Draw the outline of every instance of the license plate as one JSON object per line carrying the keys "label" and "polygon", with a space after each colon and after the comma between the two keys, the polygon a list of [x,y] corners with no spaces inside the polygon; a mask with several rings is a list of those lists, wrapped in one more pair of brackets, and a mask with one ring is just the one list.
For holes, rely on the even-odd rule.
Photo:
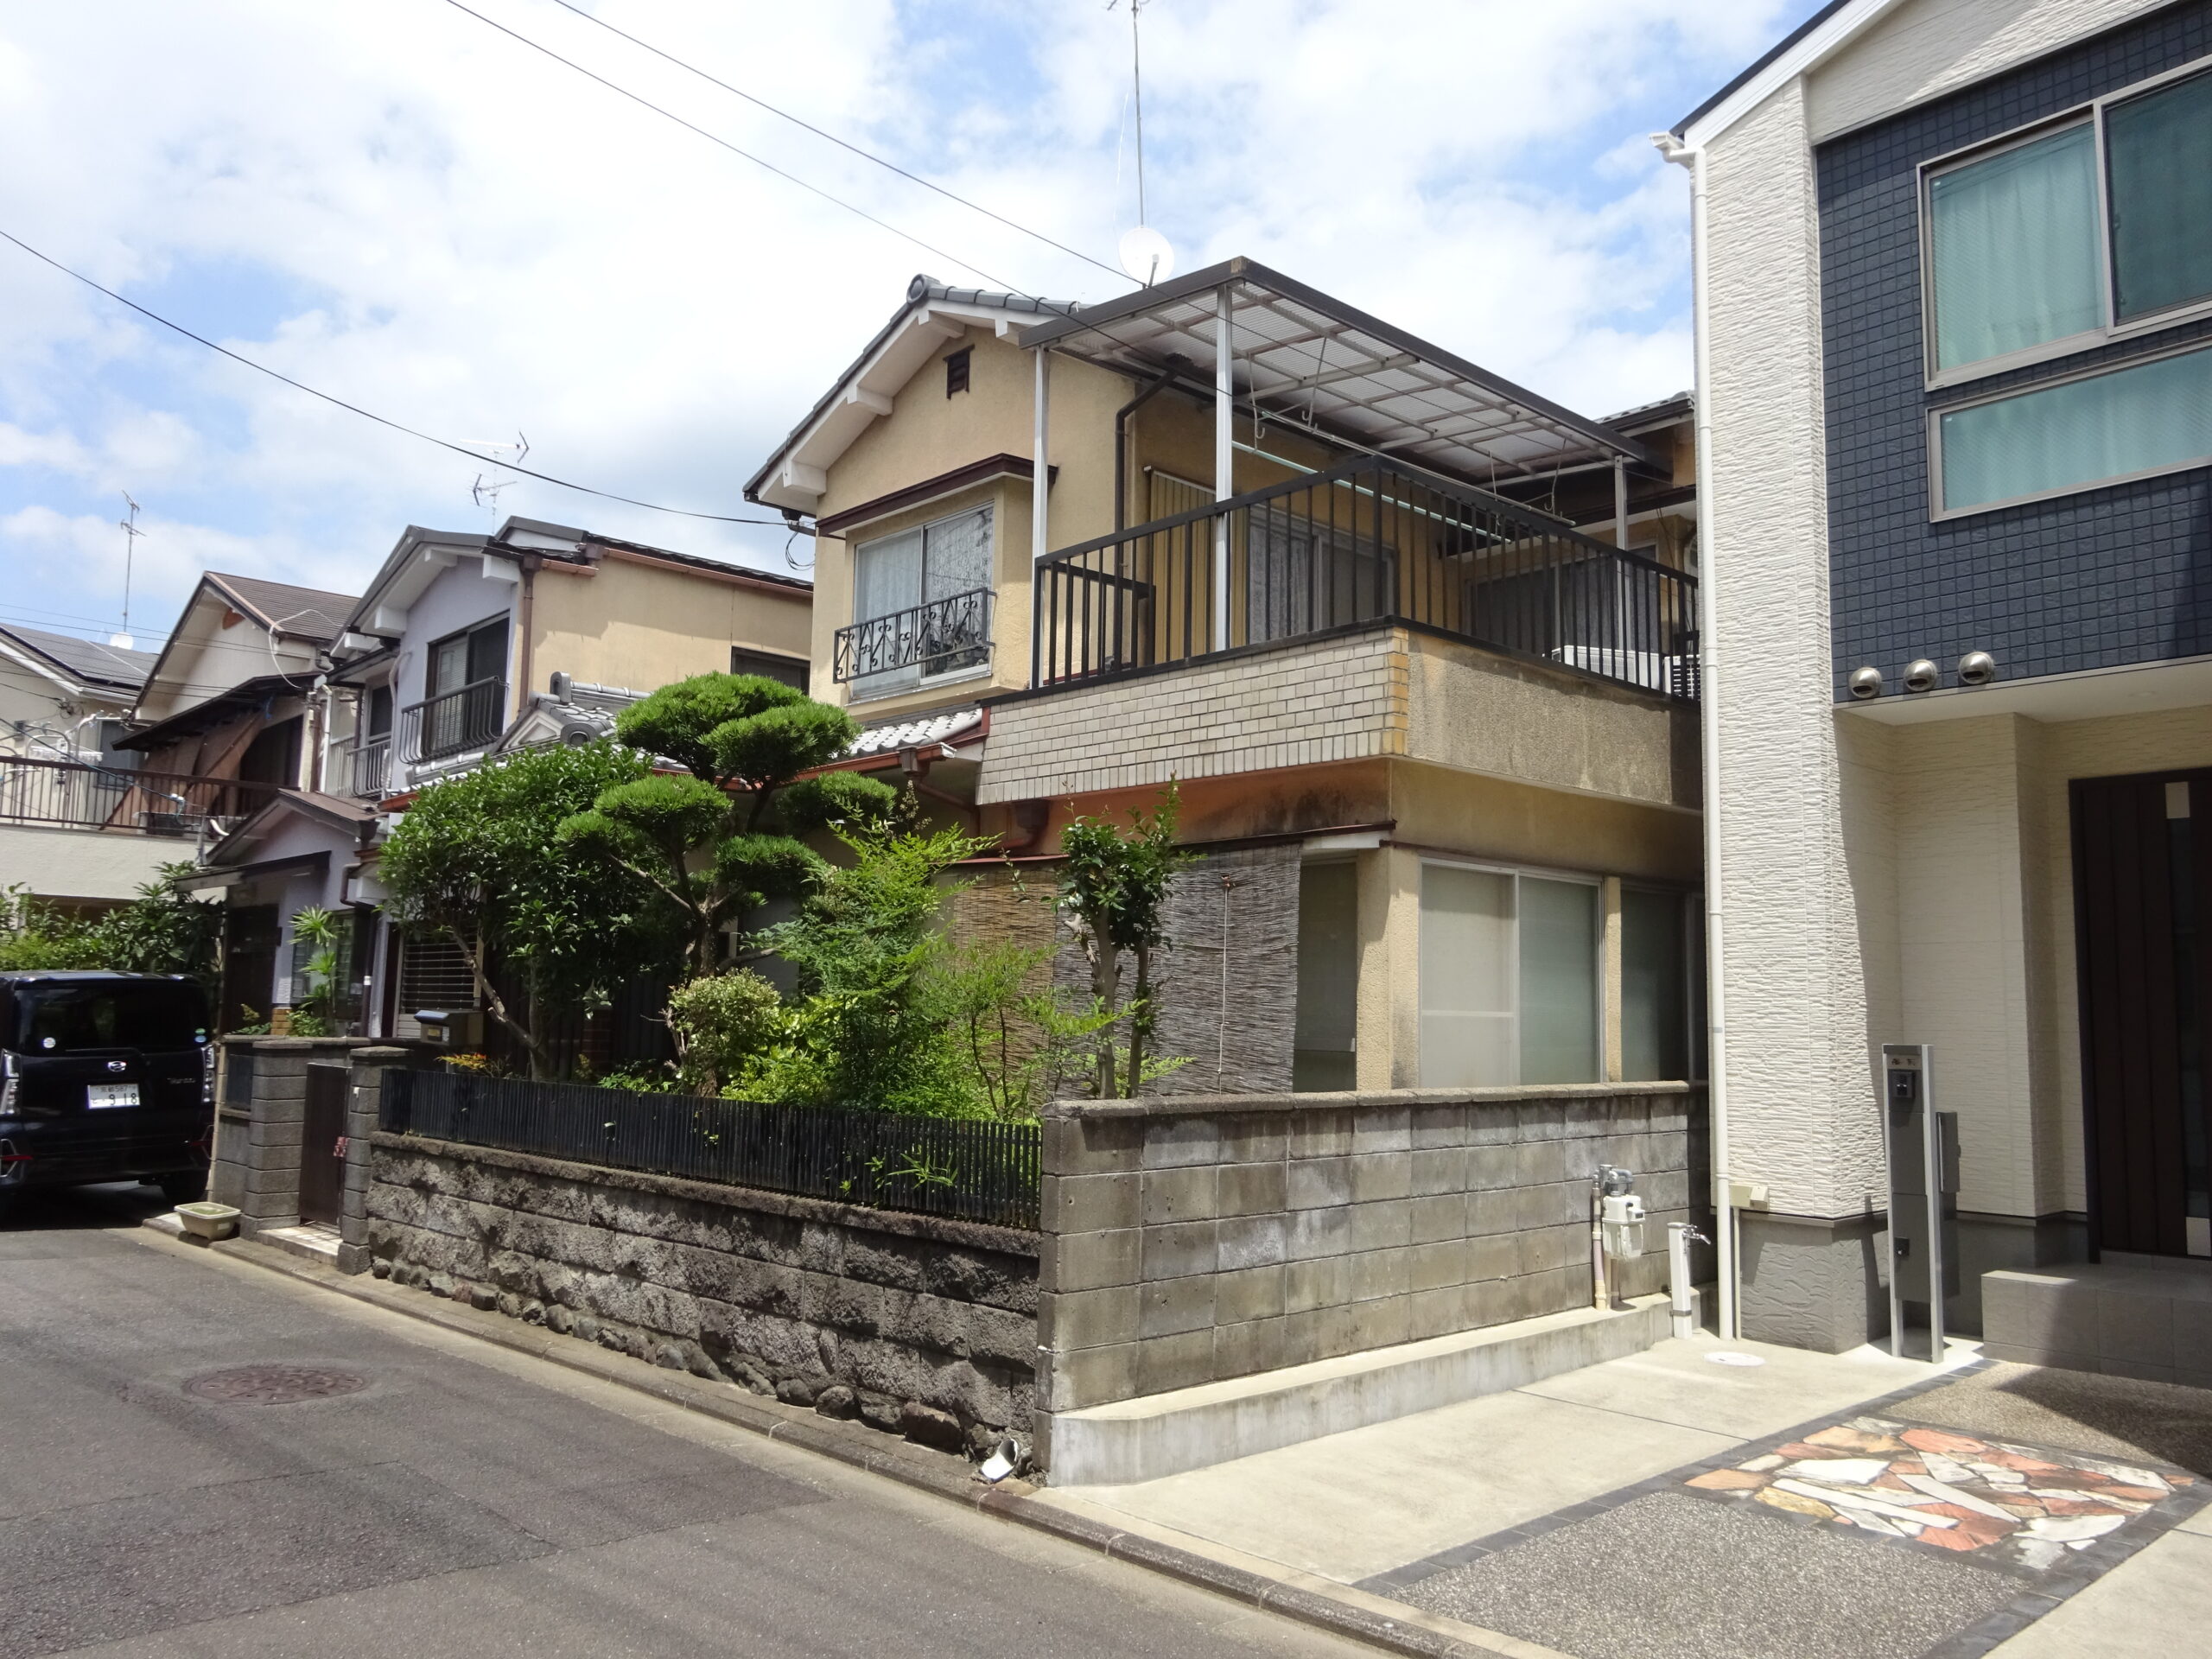
{"label": "license plate", "polygon": [[87,1105],[89,1109],[101,1109],[137,1107],[140,1103],[139,1090],[137,1084],[87,1084]]}

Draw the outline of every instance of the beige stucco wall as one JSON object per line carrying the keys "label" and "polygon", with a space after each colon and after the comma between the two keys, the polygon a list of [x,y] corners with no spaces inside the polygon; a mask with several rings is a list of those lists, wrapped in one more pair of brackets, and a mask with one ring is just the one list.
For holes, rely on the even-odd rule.
{"label": "beige stucco wall", "polygon": [[[980,327],[944,342],[892,398],[892,411],[871,423],[828,472],[817,517],[830,517],[1001,454],[1028,459],[1033,444],[1034,372],[1031,354]],[[1029,682],[1032,499],[1029,481],[1009,476],[855,527],[847,536],[817,538],[812,649],[817,695],[844,702],[849,690],[833,681],[834,635],[852,621],[852,549],[861,543],[990,501],[994,504],[994,651],[990,673],[957,684],[946,682],[855,705],[855,716],[869,725],[967,700],[988,690],[1024,687]],[[1050,540],[1059,547],[1105,533],[1113,527],[1113,413],[1129,396],[1129,382],[1122,376],[1072,360],[1055,359],[1050,386]],[[947,397],[941,359],[963,347],[971,349],[969,391]]]}
{"label": "beige stucco wall", "polygon": [[648,690],[699,672],[728,672],[733,645],[803,658],[810,655],[810,601],[804,593],[783,593],[757,583],[609,556],[586,575],[549,563],[534,577],[531,683],[521,692],[543,691],[552,671],[566,671],[581,682]]}
{"label": "beige stucco wall", "polygon": [[139,887],[155,879],[163,864],[192,860],[194,844],[189,840],[128,834],[20,825],[0,825],[0,889],[20,885],[38,897],[62,900],[122,900],[135,897]]}
{"label": "beige stucco wall", "polygon": [[[315,646],[299,639],[275,641],[260,625],[232,611],[219,595],[202,588],[181,620],[156,677],[148,683],[137,704],[137,718],[146,724],[159,721],[249,679],[274,674],[297,674],[304,683],[314,677]],[[236,619],[225,627],[226,614]]]}

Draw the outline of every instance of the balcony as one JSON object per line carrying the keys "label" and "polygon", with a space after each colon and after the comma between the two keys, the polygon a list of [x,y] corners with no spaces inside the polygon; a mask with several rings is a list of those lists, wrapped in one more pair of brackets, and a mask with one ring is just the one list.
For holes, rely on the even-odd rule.
{"label": "balcony", "polygon": [[504,730],[507,689],[502,680],[485,678],[404,709],[401,712],[401,741],[404,756],[410,763],[434,760],[488,747]]}
{"label": "balcony", "polygon": [[1041,690],[1213,658],[1250,647],[1384,625],[1464,642],[1681,702],[1696,699],[1695,578],[1593,539],[1539,512],[1413,467],[1370,456],[1049,554],[1035,568],[1032,685]]}
{"label": "balcony", "polygon": [[985,666],[991,645],[992,588],[978,588],[839,628],[834,637],[833,678],[839,683],[866,682],[869,691],[880,695],[881,690]]}
{"label": "balcony", "polygon": [[378,800],[391,792],[388,788],[391,752],[391,734],[381,732],[359,741],[347,753],[347,791],[357,799]]}
{"label": "balcony", "polygon": [[199,776],[124,770],[79,762],[0,755],[0,825],[54,827],[188,838],[212,826],[217,830],[251,814],[275,795],[275,785]]}

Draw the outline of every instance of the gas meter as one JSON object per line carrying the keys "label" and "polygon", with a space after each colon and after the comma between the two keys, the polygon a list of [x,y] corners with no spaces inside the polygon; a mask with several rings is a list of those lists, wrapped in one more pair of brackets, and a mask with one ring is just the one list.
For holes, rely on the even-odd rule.
{"label": "gas meter", "polygon": [[1630,1260],[1643,1255],[1646,1207],[1641,1195],[1630,1192],[1604,1196],[1601,1201],[1601,1221],[1605,1255],[1617,1260]]}

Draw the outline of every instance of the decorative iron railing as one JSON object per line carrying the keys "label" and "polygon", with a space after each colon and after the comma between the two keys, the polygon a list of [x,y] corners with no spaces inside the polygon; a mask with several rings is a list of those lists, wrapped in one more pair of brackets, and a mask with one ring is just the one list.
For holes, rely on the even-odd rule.
{"label": "decorative iron railing", "polygon": [[839,683],[909,671],[917,678],[940,676],[985,664],[991,644],[992,588],[979,588],[842,627],[834,635],[833,676]]}
{"label": "decorative iron railing", "polygon": [[193,775],[127,770],[87,763],[0,755],[0,823],[44,825],[191,837],[209,823],[243,818],[265,804],[275,792],[275,785]]}
{"label": "decorative iron railing", "polygon": [[912,1116],[883,1112],[754,1103],[455,1073],[387,1070],[378,1121],[386,1131],[620,1168],[817,1198],[858,1205],[1034,1229],[1039,1223],[1041,1139],[1039,1125]]}
{"label": "decorative iron railing", "polygon": [[1535,510],[1402,463],[1366,457],[1054,552],[1039,562],[1034,575],[1032,683],[1039,687],[1195,660],[1234,650],[1384,620],[1542,660],[1675,698],[1695,697],[1695,578],[1643,556],[1617,550]]}
{"label": "decorative iron railing", "polygon": [[390,734],[378,734],[357,743],[348,753],[348,791],[357,798],[381,799],[388,791],[391,750]]}
{"label": "decorative iron railing", "polygon": [[405,708],[401,714],[401,734],[404,754],[410,762],[435,760],[488,746],[503,730],[507,688],[502,680],[486,678]]}

